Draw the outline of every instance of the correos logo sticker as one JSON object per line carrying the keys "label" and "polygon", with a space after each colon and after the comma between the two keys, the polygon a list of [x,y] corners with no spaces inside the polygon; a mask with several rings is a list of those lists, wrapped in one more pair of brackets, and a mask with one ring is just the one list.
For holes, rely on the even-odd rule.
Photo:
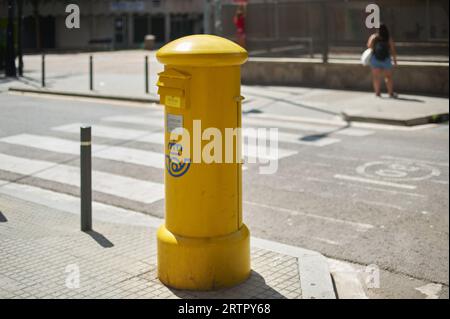
{"label": "correos logo sticker", "polygon": [[180,177],[184,175],[189,169],[191,162],[189,158],[182,158],[183,149],[182,145],[175,142],[169,142],[168,147],[169,151],[169,155],[166,155],[166,167],[169,174],[174,177]]}

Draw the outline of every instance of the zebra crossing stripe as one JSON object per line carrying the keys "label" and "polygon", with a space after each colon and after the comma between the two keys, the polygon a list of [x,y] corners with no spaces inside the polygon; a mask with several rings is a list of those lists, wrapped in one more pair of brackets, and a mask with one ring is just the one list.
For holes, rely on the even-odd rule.
{"label": "zebra crossing stripe", "polygon": [[[119,197],[145,203],[152,203],[164,198],[164,188],[163,184],[140,180],[132,178],[93,170],[92,175],[92,180],[93,190]],[[0,154],[0,170],[3,170],[24,175],[29,175],[51,181],[78,187],[80,184],[80,176],[78,167],[69,166],[46,161],[28,159],[2,154]]]}
{"label": "zebra crossing stripe", "polygon": [[24,175],[31,175],[37,172],[42,171],[56,165],[55,163],[37,160],[30,160],[24,159],[17,157],[6,155],[0,153],[0,169],[6,171],[12,172]]}
{"label": "zebra crossing stripe", "polygon": [[268,118],[264,118],[268,115],[250,115],[243,118],[243,125],[252,125],[262,127],[270,127],[283,128],[300,131],[310,131],[322,133],[324,134],[330,132],[334,134],[359,137],[366,136],[373,134],[373,131],[359,129],[355,128],[347,127],[331,126],[316,124],[310,124],[290,121],[288,120],[273,120]]}
{"label": "zebra crossing stripe", "polygon": [[[140,165],[163,169],[164,167],[164,156],[162,152],[158,153],[156,152],[140,150],[132,148],[121,147],[97,144],[93,143],[93,157]],[[34,148],[58,153],[62,153],[75,155],[79,155],[80,151],[80,147],[79,143],[71,140],[54,137],[28,134],[22,134],[0,138],[0,142]],[[258,158],[272,160],[279,159],[297,154],[299,152],[291,150],[278,149],[278,157],[274,157],[273,154],[269,154],[258,152],[257,146],[244,145],[244,155],[249,156],[258,155]],[[163,134],[158,134],[157,142],[163,141]]]}
{"label": "zebra crossing stripe", "polygon": [[[317,147],[321,147],[329,145],[340,142],[340,139],[324,137],[315,135],[302,135],[290,133],[282,132],[278,132],[278,141],[286,143],[302,145],[308,145]],[[249,138],[253,138],[253,139],[258,137],[258,132],[255,130],[249,130],[243,129],[244,136]],[[268,140],[273,141],[275,140],[273,136],[270,134]],[[263,139],[261,144],[267,143],[267,139]]]}
{"label": "zebra crossing stripe", "polygon": [[[121,140],[130,140],[156,144],[164,144],[164,133],[153,133],[150,131],[123,128],[101,125],[96,125],[92,127],[92,135],[98,137]],[[61,132],[79,134],[81,123],[74,123],[66,125],[58,126],[51,129],[53,130]]]}
{"label": "zebra crossing stripe", "polygon": [[162,127],[164,126],[164,122],[163,115],[161,114],[152,114],[145,116],[133,116],[129,115],[119,116],[112,116],[103,118],[100,120],[107,122],[115,122],[133,124],[145,125],[155,127]]}
{"label": "zebra crossing stripe", "polygon": [[[334,126],[321,124],[301,123],[298,121],[289,121],[288,119],[278,120],[274,120],[265,114],[260,114],[254,115],[250,114],[242,117],[242,120],[244,127],[248,126],[252,126],[271,128],[284,128],[299,131],[308,131],[324,133],[331,132],[335,134],[360,137],[373,134],[373,131],[348,127],[340,129],[340,126]],[[156,113],[140,116],[127,115],[119,116],[114,116],[103,118],[102,121],[144,125],[155,127],[164,127],[164,121],[161,114]]]}
{"label": "zebra crossing stripe", "polygon": [[[102,125],[92,125],[92,134],[95,136],[121,140],[135,140],[144,138],[146,136],[151,134],[151,131],[139,130],[135,129],[114,127]],[[59,126],[52,128],[52,130],[69,133],[74,133],[78,134],[81,126],[84,124],[81,123],[73,123],[71,124]]]}
{"label": "zebra crossing stripe", "polygon": [[244,112],[246,111],[244,110],[249,110],[262,107],[265,105],[272,104],[273,102],[272,100],[264,98],[249,98],[244,100],[243,107]]}
{"label": "zebra crossing stripe", "polygon": [[[4,180],[0,180],[0,194],[4,194],[37,204],[38,204],[69,213],[75,214],[79,214],[80,208],[80,199],[74,196],[43,189],[38,187],[10,182]],[[126,209],[97,202],[92,203],[94,213],[93,218],[97,220],[114,223],[132,225],[148,226],[156,228],[162,224],[162,219],[155,217],[131,211]]]}
{"label": "zebra crossing stripe", "polygon": [[[147,166],[161,169],[164,168],[164,157],[162,153],[140,150],[132,148],[95,144],[92,145],[93,149],[93,157]],[[0,138],[0,142],[16,145],[18,145],[40,149],[53,152],[71,154],[76,155],[80,155],[80,143],[71,140],[53,137],[28,134],[21,134],[4,138]]]}
{"label": "zebra crossing stripe", "polygon": [[244,144],[243,151],[245,157],[246,157],[269,160],[276,160],[288,157],[293,155],[298,154],[298,152],[293,150],[288,150],[280,148],[277,149],[277,153],[275,155],[270,153],[271,152],[270,148],[266,147],[267,148],[259,148],[255,145]]}
{"label": "zebra crossing stripe", "polygon": [[[112,139],[127,140],[134,140],[142,142],[160,144],[164,144],[164,133],[161,132],[153,133],[149,131],[114,127],[102,125],[94,125],[92,132],[93,136],[103,137]],[[278,132],[278,141],[288,143],[302,145],[308,145],[317,147],[321,147],[339,142],[340,142],[340,139],[311,135],[304,135],[282,132]],[[75,123],[73,124],[65,125],[52,128],[54,130],[69,133],[78,133],[81,123]],[[244,137],[256,138],[257,134],[256,130],[245,130],[244,128],[243,133]]]}

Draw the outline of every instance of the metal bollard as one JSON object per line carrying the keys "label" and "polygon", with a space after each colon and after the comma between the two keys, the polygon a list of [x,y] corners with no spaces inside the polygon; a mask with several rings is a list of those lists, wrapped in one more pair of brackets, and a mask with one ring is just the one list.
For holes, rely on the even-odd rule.
{"label": "metal bollard", "polygon": [[90,85],[90,89],[92,92],[94,88],[93,87],[93,57],[94,56],[90,55],[89,60],[89,75]]}
{"label": "metal bollard", "polygon": [[149,71],[148,56],[145,56],[145,91],[147,95],[149,92]]}
{"label": "metal bollard", "polygon": [[42,87],[43,87],[47,86],[45,84],[45,54],[42,54],[41,67],[41,83]]}
{"label": "metal bollard", "polygon": [[92,171],[91,162],[91,126],[84,126],[80,128],[80,179],[81,177],[80,184],[81,212],[81,231],[88,231],[92,230],[92,184],[91,169]]}

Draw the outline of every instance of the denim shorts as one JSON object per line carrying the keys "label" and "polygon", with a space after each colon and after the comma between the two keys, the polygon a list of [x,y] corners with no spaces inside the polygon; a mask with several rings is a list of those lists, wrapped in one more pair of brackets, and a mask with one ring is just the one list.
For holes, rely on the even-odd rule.
{"label": "denim shorts", "polygon": [[370,63],[372,68],[383,69],[384,69],[388,70],[393,68],[391,57],[389,57],[384,60],[378,60],[373,54],[370,61]]}

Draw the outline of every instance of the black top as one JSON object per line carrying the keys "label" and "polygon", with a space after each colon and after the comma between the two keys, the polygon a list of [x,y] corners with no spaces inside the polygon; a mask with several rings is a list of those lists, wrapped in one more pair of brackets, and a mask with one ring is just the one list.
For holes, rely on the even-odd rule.
{"label": "black top", "polygon": [[384,40],[378,36],[377,36],[374,41],[373,52],[376,59],[380,61],[383,61],[390,57],[390,45],[389,41]]}

